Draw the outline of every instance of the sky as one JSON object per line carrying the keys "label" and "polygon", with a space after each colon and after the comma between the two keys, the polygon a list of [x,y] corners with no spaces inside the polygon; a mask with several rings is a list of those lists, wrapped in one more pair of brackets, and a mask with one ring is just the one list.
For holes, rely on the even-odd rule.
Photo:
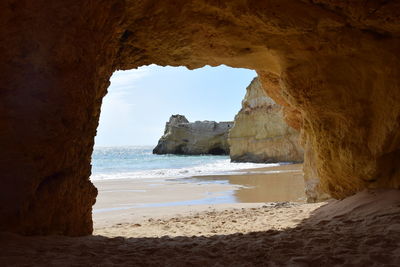
{"label": "sky", "polygon": [[164,130],[165,124],[172,114],[184,114],[189,121],[203,120],[226,121],[233,120],[235,115],[241,108],[241,102],[245,94],[247,86],[257,74],[252,70],[232,68],[224,66],[214,67],[207,66],[196,70],[189,70],[184,67],[163,67],[151,65],[128,71],[116,71],[110,79],[111,83],[102,105],[99,125],[95,142],[95,146],[156,145]]}

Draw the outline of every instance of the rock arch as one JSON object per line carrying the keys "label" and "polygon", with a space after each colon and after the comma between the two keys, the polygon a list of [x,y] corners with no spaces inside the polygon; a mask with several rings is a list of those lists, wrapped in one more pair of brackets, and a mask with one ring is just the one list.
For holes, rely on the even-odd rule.
{"label": "rock arch", "polygon": [[288,122],[301,130],[303,143],[313,154],[312,167],[321,180],[321,188],[336,198],[343,198],[367,187],[384,187],[399,188],[400,177],[400,44],[399,1],[389,1],[271,0],[267,1],[247,0],[218,1],[154,0],[133,1],[129,0],[33,1],[5,0],[0,3],[1,60],[0,65],[0,141],[1,145],[0,164],[1,183],[0,194],[0,231],[12,231],[27,234],[54,234],[79,235],[90,234],[92,230],[91,209],[97,193],[90,181],[90,159],[102,98],[106,93],[112,71],[119,69],[130,69],[149,64],[197,67],[222,64],[253,69],[259,73],[266,88],[269,82],[278,82],[280,86],[268,93],[278,102],[285,105]]}

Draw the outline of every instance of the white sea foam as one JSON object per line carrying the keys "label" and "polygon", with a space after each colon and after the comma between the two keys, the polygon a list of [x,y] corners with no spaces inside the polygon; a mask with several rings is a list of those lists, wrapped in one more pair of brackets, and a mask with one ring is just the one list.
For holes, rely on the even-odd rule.
{"label": "white sea foam", "polygon": [[165,179],[182,178],[195,176],[216,175],[222,175],[237,174],[235,171],[247,169],[278,166],[280,164],[268,164],[246,163],[233,163],[228,159],[221,159],[214,162],[190,167],[163,169],[144,170],[136,171],[121,172],[103,173],[96,173],[91,176],[91,180],[119,179],[128,179],[151,178],[161,178]]}

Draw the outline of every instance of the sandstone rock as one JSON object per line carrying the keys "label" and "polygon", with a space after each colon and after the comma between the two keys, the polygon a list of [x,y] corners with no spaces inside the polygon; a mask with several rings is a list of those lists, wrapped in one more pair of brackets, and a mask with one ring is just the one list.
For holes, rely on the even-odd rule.
{"label": "sandstone rock", "polygon": [[184,66],[192,69],[207,65],[214,66],[224,64],[232,67],[247,68],[275,76],[280,85],[273,99],[280,104],[276,96],[285,101],[285,117],[298,124],[303,142],[309,146],[314,156],[313,168],[320,180],[320,188],[336,198],[344,198],[366,188],[400,188],[400,13],[400,1],[334,1],[330,0],[212,1],[201,0],[127,1],[122,0],[92,1],[37,0],[33,1],[3,0],[0,4],[0,88],[0,172],[1,176],[0,199],[0,231],[11,231],[27,234],[57,234],[80,235],[91,233],[91,207],[95,201],[96,190],[89,180],[91,155],[102,99],[106,93],[110,77],[115,70],[131,69],[150,64]]}
{"label": "sandstone rock", "polygon": [[212,121],[198,121],[191,123],[183,115],[172,115],[166,124],[164,134],[160,139],[157,145],[153,150],[153,154],[179,154],[192,155],[207,154],[222,155],[229,154],[229,146],[227,141],[228,133],[234,122],[219,122],[219,123]]}
{"label": "sandstone rock", "polygon": [[324,201],[330,199],[331,197],[326,190],[323,190],[320,180],[320,178],[317,172],[316,165],[316,154],[309,144],[304,144],[304,154],[303,173],[305,188],[305,192],[307,199],[307,203],[312,203]]}
{"label": "sandstone rock", "polygon": [[304,151],[303,171],[305,184],[305,193],[307,197],[307,202],[317,202],[326,200],[330,198],[330,196],[320,182],[320,178],[317,169],[317,165],[316,154],[310,142],[307,141],[307,133],[304,132],[303,123],[303,119],[301,111],[288,102],[291,100],[285,97],[285,93],[282,89],[282,84],[279,77],[275,74],[263,71],[258,71],[258,76],[263,88],[267,93],[270,96],[283,107],[284,118],[287,124],[293,128],[301,132],[299,140]]}
{"label": "sandstone rock", "polygon": [[299,132],[291,127],[285,122],[283,114],[283,107],[277,104],[267,95],[258,78],[255,78],[247,88],[246,96],[242,102],[242,108],[235,117],[234,125],[229,133],[230,155],[232,161],[239,162],[303,162],[303,150],[299,143]]}

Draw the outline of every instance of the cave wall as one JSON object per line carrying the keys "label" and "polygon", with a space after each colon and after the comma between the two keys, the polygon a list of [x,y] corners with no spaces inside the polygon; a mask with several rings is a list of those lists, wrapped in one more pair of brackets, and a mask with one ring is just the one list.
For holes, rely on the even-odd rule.
{"label": "cave wall", "polygon": [[[98,191],[89,181],[91,153],[99,117],[99,108],[113,70],[112,65],[117,49],[115,27],[119,22],[123,4],[115,2],[77,1],[68,4],[64,1],[2,1],[0,5],[1,60],[0,65],[0,129],[1,150],[0,161],[0,231],[8,230],[25,234],[58,234],[79,235],[92,233],[91,209]],[[110,14],[109,9],[116,13]]]}
{"label": "cave wall", "polygon": [[1,144],[0,163],[1,182],[0,193],[0,232],[5,230],[28,234],[55,234],[80,235],[92,233],[91,208],[95,200],[96,190],[90,182],[90,159],[102,98],[105,94],[113,70],[130,69],[149,64],[184,66],[195,68],[208,64],[214,66],[221,64],[253,69],[260,74],[274,76],[280,84],[280,91],[271,96],[277,103],[284,102],[286,118],[289,124],[300,129],[305,150],[313,154],[312,168],[320,180],[320,188],[334,197],[343,198],[367,187],[384,187],[399,188],[400,180],[400,83],[399,63],[400,47],[400,1],[269,0],[195,1],[174,0],[156,1],[111,0],[37,1],[5,0],[0,3],[0,43],[2,60],[0,64],[0,140]]}

